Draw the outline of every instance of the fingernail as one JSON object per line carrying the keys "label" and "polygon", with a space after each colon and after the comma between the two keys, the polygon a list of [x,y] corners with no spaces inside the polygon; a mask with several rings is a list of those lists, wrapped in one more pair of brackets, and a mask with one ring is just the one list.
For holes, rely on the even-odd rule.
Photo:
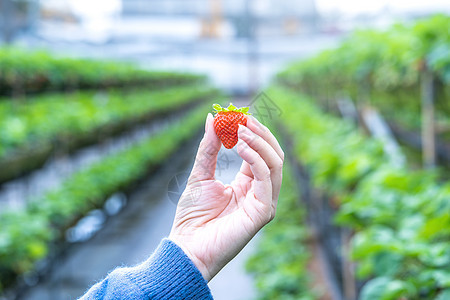
{"label": "fingernail", "polygon": [[208,130],[210,121],[209,122],[210,118],[210,114],[212,117],[211,113],[208,113],[206,118],[205,125],[205,132],[209,131]]}

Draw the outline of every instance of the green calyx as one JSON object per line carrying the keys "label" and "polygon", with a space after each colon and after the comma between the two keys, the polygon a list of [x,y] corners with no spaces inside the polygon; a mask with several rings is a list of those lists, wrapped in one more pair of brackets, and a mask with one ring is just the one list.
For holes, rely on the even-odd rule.
{"label": "green calyx", "polygon": [[226,108],[220,106],[222,105],[217,104],[213,104],[214,113],[216,114],[220,112],[238,112],[242,113],[246,115],[250,115],[249,111],[249,107],[245,107],[239,108],[230,103],[230,105]]}

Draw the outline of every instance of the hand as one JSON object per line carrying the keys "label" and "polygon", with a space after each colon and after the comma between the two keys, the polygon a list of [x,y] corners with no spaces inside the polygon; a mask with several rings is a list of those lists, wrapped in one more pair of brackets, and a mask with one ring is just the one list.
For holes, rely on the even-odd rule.
{"label": "hand", "polygon": [[213,115],[208,114],[205,127],[205,133],[199,147],[195,162],[186,187],[179,201],[174,222],[169,238],[181,248],[193,262],[207,281],[211,280],[229,261],[235,257],[260,229],[274,218],[282,179],[282,169],[284,154],[276,139],[269,130],[250,115],[246,126],[240,126],[238,133],[239,140],[237,146],[237,152],[244,161],[231,186],[215,179],[215,172],[217,157],[221,144],[213,128]]}

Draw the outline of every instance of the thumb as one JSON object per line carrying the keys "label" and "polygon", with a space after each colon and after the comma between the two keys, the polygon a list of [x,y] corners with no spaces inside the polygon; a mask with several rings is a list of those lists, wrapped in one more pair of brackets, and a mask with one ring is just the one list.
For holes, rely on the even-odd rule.
{"label": "thumb", "polygon": [[211,113],[209,113],[206,119],[205,129],[205,133],[201,142],[200,143],[194,164],[191,174],[189,178],[189,182],[193,182],[205,180],[214,179],[217,157],[219,151],[221,147],[221,143],[214,130],[213,125],[213,117]]}

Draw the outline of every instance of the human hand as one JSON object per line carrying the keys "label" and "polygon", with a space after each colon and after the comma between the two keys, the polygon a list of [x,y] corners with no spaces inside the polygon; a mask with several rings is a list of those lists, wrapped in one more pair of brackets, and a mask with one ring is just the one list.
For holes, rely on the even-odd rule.
{"label": "human hand", "polygon": [[179,201],[172,229],[169,238],[181,248],[193,262],[208,282],[230,261],[235,257],[260,229],[274,218],[282,179],[282,169],[284,154],[276,139],[269,130],[253,117],[248,116],[247,127],[240,125],[238,132],[239,140],[237,146],[237,152],[243,160],[242,165],[233,182],[225,185],[220,181],[215,179],[215,171],[218,153],[221,147],[221,143],[214,130],[212,114],[208,114],[205,126],[205,133],[199,147],[195,162],[186,187]]}

